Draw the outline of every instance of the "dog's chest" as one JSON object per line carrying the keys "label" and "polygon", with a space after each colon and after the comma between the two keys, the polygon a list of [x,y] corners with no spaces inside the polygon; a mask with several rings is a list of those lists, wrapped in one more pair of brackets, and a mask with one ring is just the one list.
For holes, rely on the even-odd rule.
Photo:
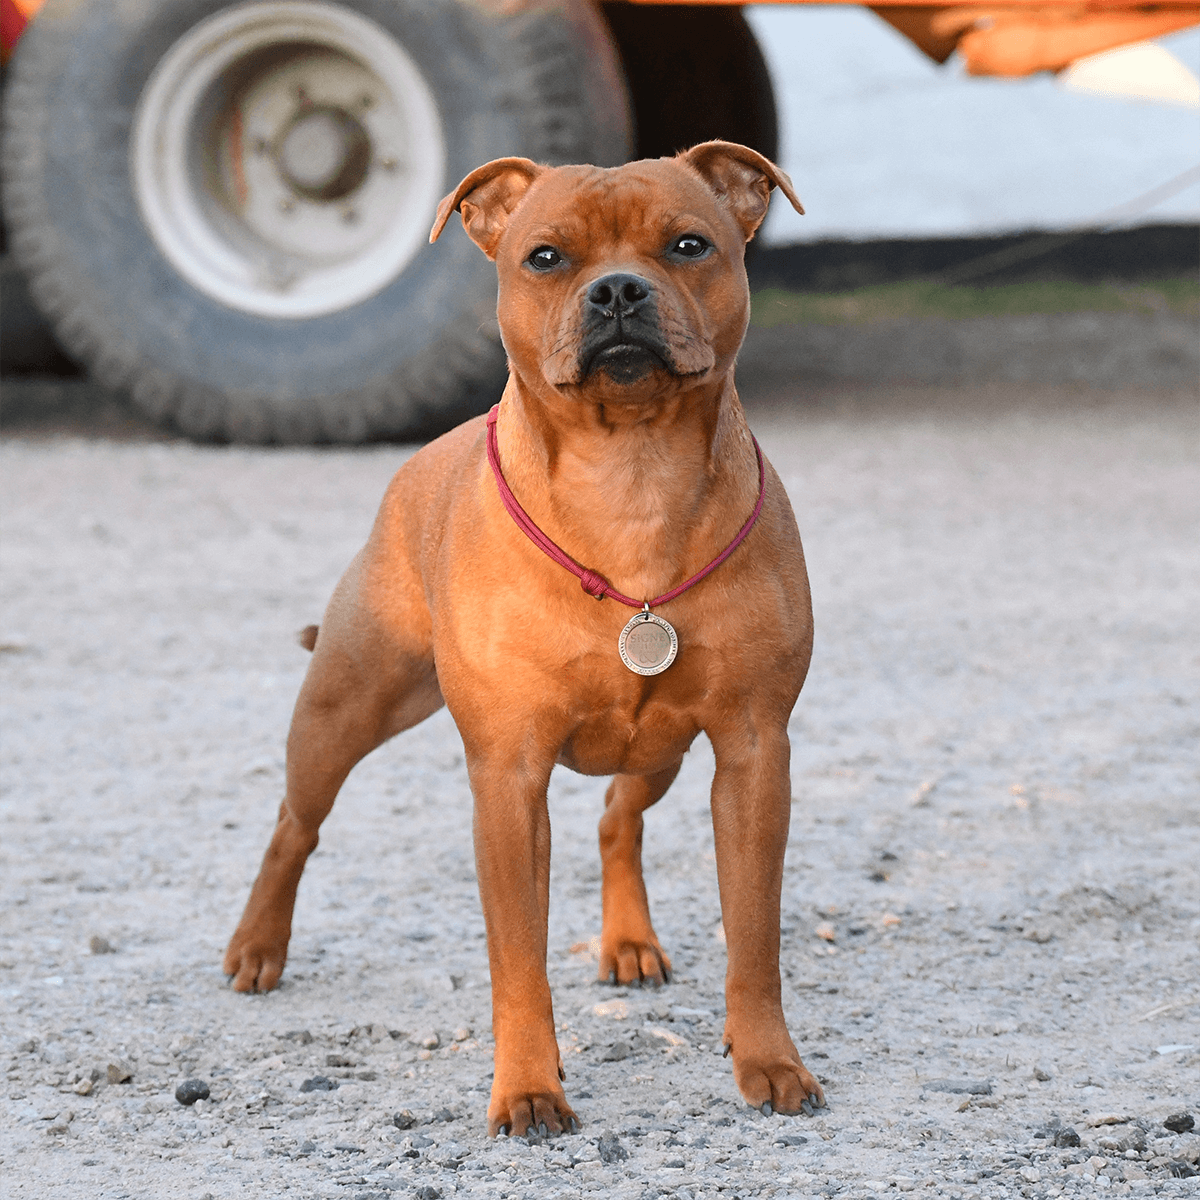
{"label": "dog's chest", "polygon": [[584,774],[651,773],[662,769],[674,762],[687,750],[702,726],[697,713],[667,696],[655,696],[649,687],[631,688],[629,696],[611,697],[576,711],[573,722],[566,731],[558,757],[560,763]]}

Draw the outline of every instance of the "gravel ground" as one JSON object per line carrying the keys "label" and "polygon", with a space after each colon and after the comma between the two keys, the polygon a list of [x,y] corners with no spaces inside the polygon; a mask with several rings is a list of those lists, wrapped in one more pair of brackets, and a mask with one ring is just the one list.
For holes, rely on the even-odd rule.
{"label": "gravel ground", "polygon": [[[3,784],[0,833],[0,1196],[45,1198],[667,1197],[759,1197],[1200,1195],[1200,1135],[1185,1128],[1200,1105],[1200,822],[1197,755],[1197,413],[1194,393],[1007,387],[810,391],[802,402],[763,394],[749,407],[759,439],[789,485],[809,554],[818,629],[812,672],[793,719],[795,802],[784,901],[785,1008],[807,1064],[822,1078],[831,1105],[814,1119],[766,1118],[742,1105],[719,1049],[724,959],[707,803],[712,753],[699,743],[667,798],[646,816],[645,863],[656,925],[679,973],[663,992],[616,990],[593,983],[600,886],[595,832],[605,782],[560,772],[551,789],[555,847],[549,965],[571,1098],[585,1125],[581,1134],[544,1143],[484,1137],[491,1052],[487,966],[470,841],[470,799],[459,741],[444,711],[375,754],[351,776],[302,884],[289,968],[277,993],[246,998],[227,990],[219,962],[274,820],[287,718],[307,658],[294,642],[361,541],[403,448],[267,451],[197,447],[126,430],[123,438],[33,429],[0,444],[3,497]],[[174,1092],[189,1077],[205,1080],[210,1098],[185,1108]]]}

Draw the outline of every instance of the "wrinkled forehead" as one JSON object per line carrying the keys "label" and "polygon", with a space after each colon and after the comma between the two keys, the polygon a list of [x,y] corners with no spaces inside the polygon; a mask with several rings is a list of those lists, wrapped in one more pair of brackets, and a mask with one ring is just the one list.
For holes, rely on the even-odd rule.
{"label": "wrinkled forehead", "polygon": [[552,241],[554,233],[583,241],[589,248],[647,237],[655,241],[681,222],[701,221],[716,235],[730,219],[714,194],[697,174],[672,159],[639,161],[614,168],[571,166],[557,168],[538,178],[519,207],[507,232],[515,239],[543,236]]}

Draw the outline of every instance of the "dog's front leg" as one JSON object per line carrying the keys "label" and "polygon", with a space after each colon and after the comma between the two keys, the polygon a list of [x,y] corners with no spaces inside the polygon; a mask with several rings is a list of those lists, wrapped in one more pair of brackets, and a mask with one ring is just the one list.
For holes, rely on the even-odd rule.
{"label": "dog's front leg", "polygon": [[781,1001],[779,954],[781,884],[790,815],[789,745],[785,725],[755,720],[752,713],[729,728],[709,731],[716,759],[712,809],[720,896],[728,954],[726,989],[727,1014],[724,1041],[732,1057],[735,1080],[746,1102],[767,1112],[797,1113],[824,1103],[822,1088],[803,1064],[786,1027]]}
{"label": "dog's front leg", "polygon": [[550,827],[546,791],[553,760],[541,768],[510,758],[493,745],[483,754],[468,754],[474,798],[474,834],[478,879],[486,927],[492,990],[495,1049],[494,1076],[488,1115],[489,1134],[521,1136],[529,1132],[555,1133],[573,1129],[578,1123],[560,1084],[563,1077],[546,970],[550,859]]}

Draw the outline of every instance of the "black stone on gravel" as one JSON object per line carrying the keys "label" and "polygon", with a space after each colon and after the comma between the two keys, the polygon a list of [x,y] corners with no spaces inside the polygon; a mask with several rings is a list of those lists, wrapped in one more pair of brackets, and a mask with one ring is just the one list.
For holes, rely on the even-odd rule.
{"label": "black stone on gravel", "polygon": [[430,1185],[422,1185],[415,1190],[414,1194],[414,1200],[440,1200],[442,1194],[440,1190]]}
{"label": "black stone on gravel", "polygon": [[301,1084],[300,1091],[304,1093],[318,1091],[332,1091],[337,1089],[339,1085],[336,1081],[332,1080],[327,1077],[319,1075],[306,1080]]}
{"label": "black stone on gravel", "polygon": [[610,1164],[622,1160],[628,1159],[629,1155],[628,1151],[621,1143],[618,1137],[612,1133],[605,1133],[600,1136],[597,1146],[602,1163]]}
{"label": "black stone on gravel", "polygon": [[1193,1130],[1195,1123],[1193,1115],[1187,1112],[1181,1112],[1167,1117],[1163,1122],[1163,1126],[1172,1132],[1181,1134]]}
{"label": "black stone on gravel", "polygon": [[186,1106],[191,1106],[199,1100],[207,1100],[210,1095],[210,1089],[206,1082],[200,1079],[193,1078],[182,1081],[175,1089],[175,1097],[180,1104]]}
{"label": "black stone on gravel", "polygon": [[392,1122],[395,1127],[400,1130],[407,1130],[414,1127],[417,1119],[411,1111],[407,1110],[402,1110],[392,1115]]}
{"label": "black stone on gravel", "polygon": [[1053,1142],[1055,1146],[1065,1148],[1078,1147],[1081,1143],[1081,1138],[1077,1131],[1071,1126],[1067,1126],[1058,1130],[1054,1133]]}

